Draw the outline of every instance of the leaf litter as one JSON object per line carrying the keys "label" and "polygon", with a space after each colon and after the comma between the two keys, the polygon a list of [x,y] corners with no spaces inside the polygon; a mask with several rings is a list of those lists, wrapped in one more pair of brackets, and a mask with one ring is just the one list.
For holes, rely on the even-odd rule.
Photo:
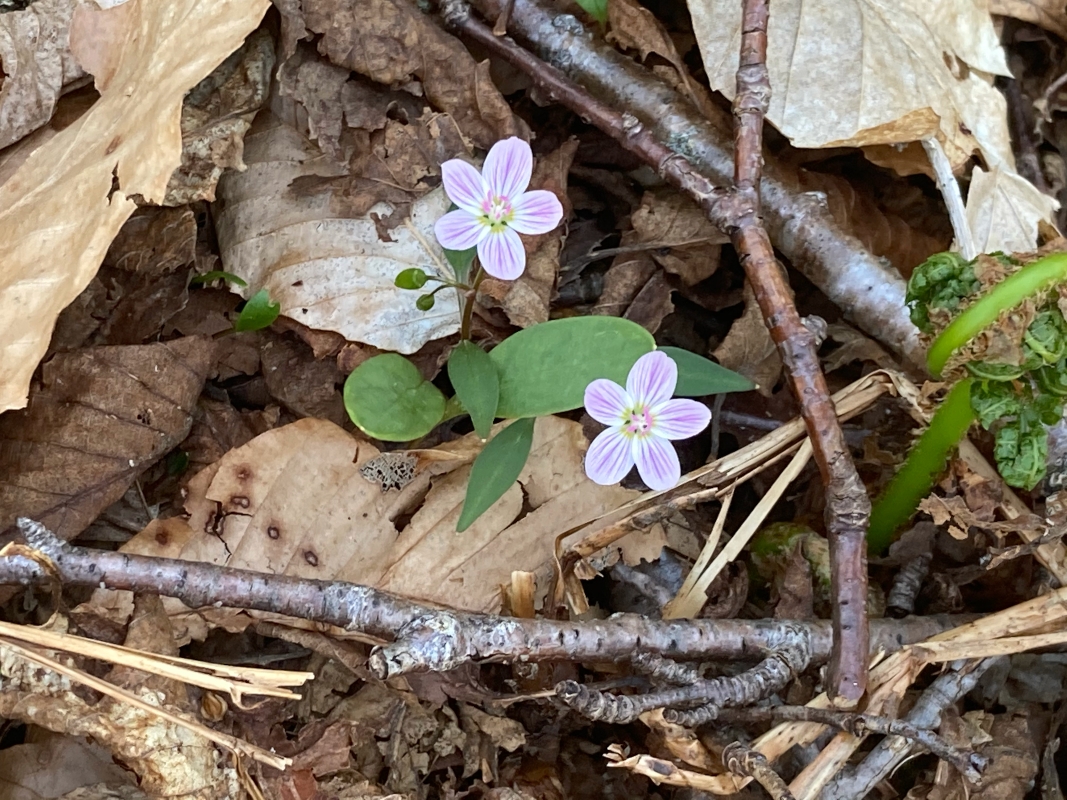
{"label": "leaf litter", "polygon": [[[409,1],[278,0],[276,17],[253,32],[266,5],[188,4],[181,21],[130,1],[109,10],[42,0],[19,12],[1,11],[0,168],[4,327],[0,332],[0,531],[29,514],[66,539],[143,554],[372,586],[448,609],[591,620],[634,608],[656,617],[717,529],[727,542],[775,481],[784,452],[770,444],[797,414],[777,353],[725,235],[601,134],[552,105],[520,75],[462,42]],[[379,684],[369,673],[367,637],[307,621],[233,608],[189,608],[173,599],[101,590],[52,624],[168,657],[307,669],[317,676],[300,701],[275,697],[252,706],[123,664],[104,670],[106,681],[173,715],[170,719],[120,696],[88,704],[77,680],[101,671],[76,655],[49,666],[26,660],[26,647],[0,632],[0,710],[41,742],[41,728],[58,732],[36,758],[87,765],[66,780],[122,780],[73,747],[86,734],[141,778],[141,789],[213,798],[260,790],[267,795],[552,797],[622,791],[647,797],[686,784],[717,793],[751,792],[722,766],[723,735],[667,723],[657,711],[626,727],[599,728],[546,699],[560,680],[642,681],[605,664],[481,664]],[[844,8],[877,33],[858,43],[813,10],[771,5],[771,121],[787,140],[770,139],[768,158],[804,165],[802,188],[902,274],[947,245],[949,225],[934,185],[910,175],[930,171],[917,140],[936,135],[969,181],[966,214],[982,250],[1028,251],[1064,213],[1048,194],[1065,192],[1057,76],[1034,52],[1062,48],[1063,11],[1041,3],[991,3],[1002,38],[982,3],[954,3],[945,9],[856,3]],[[723,396],[713,431],[679,447],[684,471],[698,470],[672,507],[637,483],[601,488],[585,477],[583,453],[599,429],[578,412],[538,420],[530,459],[514,484],[466,533],[455,532],[471,464],[483,445],[462,417],[397,450],[352,431],[339,390],[351,369],[382,352],[409,354],[422,376],[448,391],[444,366],[459,327],[456,293],[443,290],[429,313],[392,279],[407,266],[448,273],[431,227],[448,206],[439,185],[442,160],[480,157],[497,139],[531,136],[537,164],[531,186],[557,193],[568,225],[526,242],[528,270],[517,282],[485,281],[471,330],[487,346],[548,319],[593,313],[627,317],[656,334],[657,342],[715,358],[760,383],[760,393]],[[918,615],[971,610],[991,616],[886,659],[873,673],[868,712],[894,714],[923,696],[919,672],[940,658],[1000,656],[1062,634],[1043,568],[1062,575],[1062,548],[1041,516],[1045,496],[1018,497],[982,469],[979,439],[926,502],[925,573],[911,602]],[[945,708],[939,734],[954,745],[992,758],[988,788],[968,786],[946,761],[927,755],[888,780],[908,796],[1020,796],[1055,758],[1062,678],[1054,652],[1003,658],[967,700]],[[736,6],[608,0],[606,40],[710,116],[727,107],[736,72]],[[834,391],[854,381],[884,387],[853,408],[846,431],[872,495],[888,479],[909,443],[920,391],[894,372],[895,356],[850,326],[822,293],[792,274],[798,308],[829,333],[820,355]],[[709,587],[704,616],[805,620],[827,613],[822,487],[808,468],[779,500],[770,522],[796,524],[805,534],[760,574],[747,550]],[[813,723],[740,724],[736,727],[785,774],[798,797],[846,796],[864,770],[841,770],[859,740],[841,733],[801,759],[782,755],[796,742],[816,741]],[[265,331],[231,334],[242,301],[265,287],[285,315]],[[1010,65],[1021,90],[1033,153],[1010,145],[1011,103],[997,90]],[[872,564],[871,616],[881,616],[885,592],[916,554]],[[6,602],[7,618],[40,624],[54,611],[46,591]],[[814,669],[777,694],[786,705],[824,704]],[[292,761],[283,771],[216,758],[249,745]],[[190,286],[191,277],[220,269],[249,285]],[[739,471],[731,456],[747,445],[758,454]],[[853,77],[879,89],[866,95],[841,89]],[[733,509],[716,521],[727,487]],[[166,124],[145,125],[146,108]]]}

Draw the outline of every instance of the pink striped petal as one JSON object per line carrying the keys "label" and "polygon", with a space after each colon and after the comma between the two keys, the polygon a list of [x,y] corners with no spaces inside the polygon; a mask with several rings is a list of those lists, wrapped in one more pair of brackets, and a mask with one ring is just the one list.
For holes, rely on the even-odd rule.
{"label": "pink striped petal", "polygon": [[503,280],[515,280],[524,272],[526,257],[525,251],[517,233],[508,227],[498,232],[491,232],[477,244],[479,260],[486,273],[493,277]]}
{"label": "pink striped petal", "polygon": [[629,372],[626,388],[629,395],[635,402],[649,406],[656,406],[670,399],[674,392],[677,381],[677,367],[674,361],[661,351],[652,351],[638,359]]}
{"label": "pink striped petal", "polygon": [[453,159],[445,162],[441,165],[443,184],[448,198],[460,208],[477,215],[483,213],[482,203],[487,199],[489,192],[488,186],[482,176],[473,166],[459,159]]}
{"label": "pink striped petal", "polygon": [[653,408],[651,412],[654,419],[654,434],[670,440],[684,439],[694,436],[706,428],[711,418],[710,408],[696,401],[685,399],[673,399]]}
{"label": "pink striped petal", "polygon": [[606,379],[598,379],[593,381],[587,386],[584,396],[584,405],[587,411],[593,419],[607,425],[618,425],[626,413],[632,402],[622,387],[614,382]]}
{"label": "pink striped petal", "polygon": [[601,485],[611,485],[620,482],[632,468],[634,463],[630,441],[621,432],[618,427],[607,429],[599,434],[591,444],[585,458],[585,472],[592,481]]}
{"label": "pink striped petal", "polygon": [[436,221],[434,229],[436,238],[442,247],[451,250],[465,250],[475,246],[489,234],[489,226],[482,224],[466,210],[458,209],[447,213]]}
{"label": "pink striped petal", "polygon": [[531,148],[525,141],[516,137],[512,137],[494,144],[487,155],[483,167],[484,180],[493,195],[513,200],[522,194],[528,186],[532,175],[533,160]]}
{"label": "pink striped petal", "polygon": [[654,435],[645,437],[635,437],[632,441],[632,454],[642,480],[649,488],[658,491],[670,489],[677,485],[681,476],[680,465],[677,454],[672,445],[665,439]]}
{"label": "pink striped petal", "polygon": [[522,234],[534,235],[546,233],[558,226],[563,215],[562,205],[554,193],[546,190],[536,190],[523,194],[513,201],[514,216],[507,224]]}

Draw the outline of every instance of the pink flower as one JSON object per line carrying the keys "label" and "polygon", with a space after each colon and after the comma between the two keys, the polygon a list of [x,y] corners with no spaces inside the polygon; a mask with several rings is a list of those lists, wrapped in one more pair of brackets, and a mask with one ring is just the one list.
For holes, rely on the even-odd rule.
{"label": "pink flower", "polygon": [[677,364],[662,351],[654,351],[639,358],[628,374],[626,389],[607,379],[594,380],[585,390],[584,404],[587,411],[595,420],[610,426],[596,437],[586,454],[585,467],[587,476],[597,484],[608,485],[619,482],[636,463],[641,478],[648,487],[658,491],[673,488],[681,477],[680,464],[676,453],[669,441],[694,436],[709,424],[711,415],[707,407],[693,400],[671,399],[677,382]]}
{"label": "pink flower", "polygon": [[455,159],[442,163],[443,182],[447,197],[459,207],[441,217],[435,225],[435,235],[443,247],[453,250],[465,250],[475,246],[481,265],[490,276],[505,280],[517,279],[525,269],[526,254],[518,234],[542,234],[552,230],[559,224],[563,214],[561,203],[553,193],[545,190],[525,191],[531,179],[533,161],[531,149],[525,141],[512,137],[494,144],[485,160],[482,174],[463,160]]}

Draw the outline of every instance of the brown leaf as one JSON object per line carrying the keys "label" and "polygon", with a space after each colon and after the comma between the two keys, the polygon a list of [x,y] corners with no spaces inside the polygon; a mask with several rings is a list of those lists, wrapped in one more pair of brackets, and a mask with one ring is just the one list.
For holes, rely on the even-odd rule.
{"label": "brown leaf", "polygon": [[654,260],[670,272],[679,275],[687,286],[691,286],[711,276],[719,266],[719,245],[728,241],[727,237],[707,220],[703,212],[689,199],[674,190],[653,190],[645,193],[640,207],[632,214],[632,224],[640,242],[657,243],[657,249],[671,247],[669,254],[652,253]]}
{"label": "brown leaf", "polygon": [[990,0],[989,9],[992,14],[1010,17],[1032,23],[1056,34],[1062,38],[1067,40],[1067,6],[1060,0]]}
{"label": "brown leaf", "polygon": [[823,360],[824,371],[828,373],[855,361],[867,361],[872,362],[885,369],[897,369],[897,365],[892,356],[876,342],[847,324],[839,323],[830,323],[827,328],[828,338],[841,345]]}
{"label": "brown leaf", "polygon": [[85,74],[70,52],[69,31],[72,14],[79,0],[40,0],[24,9],[0,14],[0,61],[3,77],[0,87],[0,149],[12,144],[49,121],[59,99],[62,87]]}
{"label": "brown leaf", "polygon": [[[523,237],[527,253],[527,265],[525,271],[517,280],[509,282],[488,279],[482,283],[481,293],[493,301],[489,305],[502,308],[512,324],[523,328],[549,320],[549,308],[559,269],[559,258],[562,246],[562,228],[534,237]],[[530,189],[546,189],[556,194],[564,208],[564,221],[569,216],[571,208],[567,193],[567,176],[579,144],[573,137],[551,153],[537,161],[530,185]]]}
{"label": "brown leaf", "polygon": [[180,447],[187,454],[189,461],[189,475],[193,475],[222,457],[230,450],[244,445],[256,436],[277,426],[281,410],[276,405],[261,411],[238,411],[230,403],[211,399],[203,396],[198,399],[193,426]]}
{"label": "brown leaf", "polygon": [[195,216],[189,207],[170,208],[144,207],[136,210],[132,216],[125,222],[112,242],[104,259],[104,264],[129,272],[138,272],[155,277],[175,270],[180,267],[194,263],[196,256],[196,243],[197,229]]}
{"label": "brown leaf", "polygon": [[774,619],[785,619],[808,620],[814,619],[814,595],[811,566],[804,554],[802,542],[798,542],[786,562],[784,571],[775,584],[779,597],[774,613]]}
{"label": "brown leaf", "polygon": [[0,415],[0,530],[8,529],[19,515],[37,519],[65,539],[73,539],[105,508],[120,497],[139,475],[184,438],[192,425],[192,409],[213,361],[214,346],[209,340],[190,338],[152,345],[97,348],[55,356],[43,369],[43,384],[26,410]]}
{"label": "brown leaf", "polygon": [[347,419],[340,390],[338,386],[343,380],[334,359],[316,360],[309,346],[289,336],[280,336],[268,333],[260,350],[263,375],[270,393],[277,401],[300,417],[315,417],[329,420],[340,426]]}
{"label": "brown leaf", "polygon": [[745,308],[742,316],[733,323],[725,339],[713,354],[723,366],[740,373],[756,383],[758,391],[766,396],[770,396],[781,372],[782,363],[747,280],[745,286]]}
{"label": "brown leaf", "polygon": [[462,131],[480,147],[487,149],[497,140],[514,135],[525,136],[525,125],[516,117],[489,77],[489,61],[477,64],[459,40],[443,31],[432,19],[407,0],[304,0],[303,11],[308,29],[322,36],[318,49],[333,62],[390,86],[402,86],[417,78],[426,97],[437,109],[451,115]]}
{"label": "brown leaf", "polygon": [[[657,266],[648,252],[637,252],[616,255],[604,278],[604,288],[591,313],[599,315],[623,316],[635,298],[657,271]],[[628,237],[624,237],[624,243],[630,244]]]}
{"label": "brown leaf", "polygon": [[91,281],[112,239],[136,207],[133,194],[157,203],[163,199],[170,176],[180,162],[182,142],[180,120],[182,101],[187,91],[205,77],[257,26],[268,4],[265,0],[176,0],[162,4],[131,0],[104,11],[88,3],[77,8],[71,26],[72,50],[77,53],[75,33],[92,34],[89,23],[96,24],[95,52],[100,99],[79,119],[32,152],[0,189],[0,327],[0,411],[24,406],[31,375],[46,349],[57,314]]}
{"label": "brown leaf", "polygon": [[623,317],[639,324],[651,333],[655,333],[659,328],[664,318],[674,310],[674,305],[672,301],[672,289],[666,277],[662,271],[657,271],[652,276],[631,303]]}

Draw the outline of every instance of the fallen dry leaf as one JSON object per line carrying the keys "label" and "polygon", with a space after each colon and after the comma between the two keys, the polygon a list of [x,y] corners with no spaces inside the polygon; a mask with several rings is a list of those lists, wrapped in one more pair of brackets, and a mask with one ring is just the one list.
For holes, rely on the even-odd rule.
{"label": "fallen dry leaf", "polygon": [[40,0],[23,9],[0,14],[0,109],[0,149],[15,142],[48,122],[57,104],[63,86],[86,74],[70,53],[69,30],[73,10],[80,0]]}
{"label": "fallen dry leaf", "polygon": [[[654,260],[668,271],[681,277],[685,284],[691,286],[711,276],[719,266],[720,245],[730,240],[709,222],[703,212],[688,198],[674,190],[650,190],[643,195],[640,207],[632,213],[632,223],[638,242],[658,244],[651,254]],[[668,247],[670,252],[659,252]]]}
{"label": "fallen dry leaf", "polygon": [[1028,181],[1017,174],[997,167],[987,172],[975,166],[967,196],[966,217],[975,245],[979,253],[1008,252],[1028,252],[1034,250],[1038,242],[1038,222],[1043,221],[1050,222],[1059,204],[1055,199],[1041,192]]}
{"label": "fallen dry leaf", "polygon": [[176,0],[162,4],[132,0],[105,11],[79,6],[71,26],[72,51],[96,77],[100,98],[86,113],[33,152],[0,189],[0,331],[0,411],[25,405],[30,377],[46,350],[57,314],[85,288],[97,270],[112,239],[136,206],[131,196],[140,195],[146,202],[161,202],[170,176],[182,158],[180,118],[183,96],[241,44],[242,40],[260,22],[268,0]]}
{"label": "fallen dry leaf", "polygon": [[[587,480],[581,463],[586,443],[580,424],[550,416],[537,421],[530,458],[515,485],[462,535],[455,531],[474,454],[473,435],[438,448],[459,456],[428,465],[401,492],[386,492],[362,475],[359,467],[380,454],[371,444],[358,441],[333,423],[309,418],[268,432],[232,452],[194,478],[188,485],[189,534],[160,539],[152,525],[129,542],[125,551],[183,558],[254,570],[370,585],[417,599],[475,611],[498,611],[501,600],[500,585],[509,582],[513,570],[538,571],[540,586],[547,586],[556,535],[581,521],[592,519],[640,494],[617,486],[601,487]],[[118,605],[98,592],[96,607]]]}
{"label": "fallen dry leaf", "polygon": [[72,539],[123,494],[143,471],[185,438],[192,424],[192,411],[212,363],[214,348],[209,339],[189,338],[141,346],[95,348],[56,356],[44,366],[42,388],[34,393],[28,409],[0,415],[0,532],[7,533],[18,516],[33,517],[65,539]]}
{"label": "fallen dry leaf", "polygon": [[[993,75],[1011,75],[984,0],[966,0],[956,3],[931,3],[920,0],[889,2],[882,0],[786,0],[775,5],[768,31],[767,63],[772,91],[767,118],[798,148],[885,145],[912,142],[937,133],[954,165],[960,165],[977,149],[988,164],[1014,168],[1004,98],[992,85]],[[730,0],[689,0],[688,4],[711,87],[734,98],[740,39],[740,5]],[[926,168],[925,159],[915,162],[912,171]]]}
{"label": "fallen dry leaf", "polygon": [[876,342],[849,325],[842,323],[830,323],[827,328],[828,338],[841,345],[823,360],[823,370],[828,373],[855,361],[870,361],[885,369],[897,369],[898,367],[892,356]]}
{"label": "fallen dry leaf", "polygon": [[990,0],[990,13],[1010,17],[1032,23],[1056,34],[1062,38],[1067,40],[1067,5],[1061,0]]}
{"label": "fallen dry leaf", "polygon": [[477,63],[459,40],[442,30],[431,17],[407,0],[304,0],[302,4],[303,23],[307,29],[322,36],[318,43],[319,51],[333,62],[388,86],[403,86],[417,79],[425,96],[436,109],[450,114],[463,132],[481,148],[488,149],[495,141],[514,135],[526,137],[525,124],[515,115],[490,78],[488,61]]}
{"label": "fallen dry leaf", "polygon": [[[373,218],[348,219],[332,193],[296,194],[289,187],[294,179],[307,176],[342,177],[345,170],[297,132],[273,116],[261,115],[245,140],[246,173],[228,173],[220,183],[216,224],[224,268],[247,281],[246,297],[265,287],[285,315],[311,328],[335,331],[349,340],[411,355],[429,341],[450,335],[459,329],[458,302],[454,291],[441,291],[433,309],[425,313],[414,306],[418,293],[397,288],[393,283],[398,272],[414,266],[441,272],[446,261],[433,233],[433,223],[448,210],[449,201],[441,188],[413,201],[410,223],[399,225],[389,233],[393,241],[383,241]],[[385,218],[395,209],[382,202],[371,213]]]}
{"label": "fallen dry leaf", "polygon": [[735,320],[725,338],[713,354],[722,365],[744,375],[757,384],[757,390],[766,397],[770,396],[781,372],[782,363],[747,280],[744,291],[745,308],[741,317]]}

